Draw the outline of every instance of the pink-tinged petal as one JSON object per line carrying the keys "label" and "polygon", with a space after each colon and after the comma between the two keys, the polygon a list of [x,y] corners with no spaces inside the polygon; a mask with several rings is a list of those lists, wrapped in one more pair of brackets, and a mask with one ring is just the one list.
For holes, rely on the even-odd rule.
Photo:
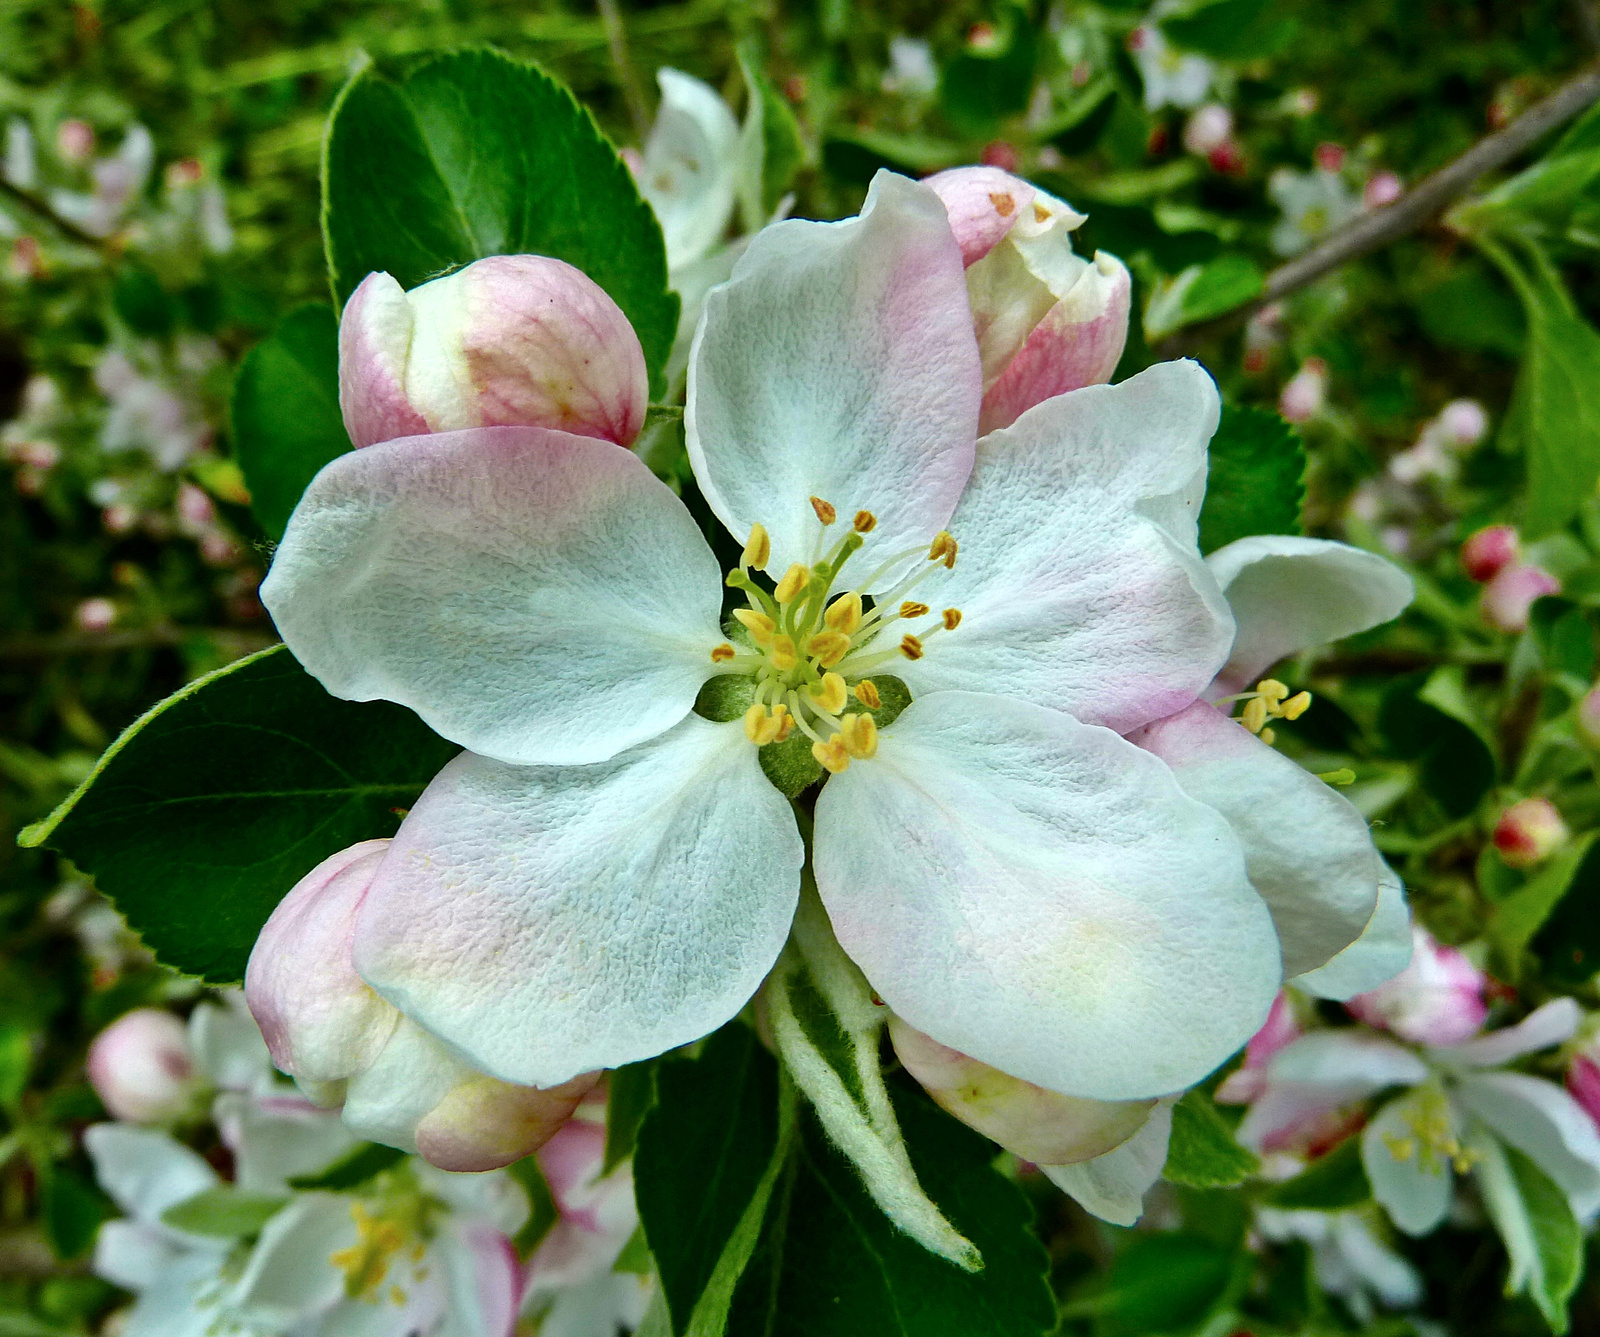
{"label": "pink-tinged petal", "polygon": [[465,1321],[464,1331],[483,1337],[513,1337],[525,1283],[523,1269],[514,1246],[504,1234],[482,1221],[451,1221],[442,1249],[450,1276],[450,1306],[457,1319]]}
{"label": "pink-tinged petal", "polygon": [[541,1147],[563,1126],[600,1076],[591,1072],[549,1089],[513,1085],[485,1076],[460,1083],[417,1124],[416,1151],[428,1162],[444,1170],[480,1172],[511,1164]]}
{"label": "pink-tinged petal", "polygon": [[1351,1014],[1369,1025],[1388,1030],[1410,1042],[1431,1045],[1453,1045],[1477,1035],[1489,1011],[1484,996],[1488,978],[1455,949],[1439,945],[1425,929],[1418,925],[1413,927],[1413,954],[1409,965],[1389,981],[1348,1001],[1346,1005]]}
{"label": "pink-tinged petal", "polygon": [[404,382],[411,346],[414,320],[411,306],[398,282],[385,272],[369,273],[346,304],[339,327],[339,397],[346,430],[357,447],[429,431],[427,421],[406,397]]}
{"label": "pink-tinged petal", "polygon": [[548,256],[490,256],[406,294],[416,319],[405,380],[407,396],[436,432],[483,426],[541,426],[629,445],[641,430],[648,401],[647,371],[638,338],[620,308],[601,288],[574,266]]}
{"label": "pink-tinged petal", "polygon": [[1554,999],[1538,1008],[1517,1024],[1452,1045],[1435,1048],[1435,1058],[1455,1065],[1478,1068],[1499,1067],[1527,1055],[1562,1044],[1575,1034],[1582,1020],[1582,1011],[1572,998],[1563,997]]}
{"label": "pink-tinged petal", "polygon": [[981,391],[980,369],[961,258],[938,197],[930,189],[887,172],[878,173],[861,216],[830,224],[790,219],[754,236],[727,282],[710,292],[690,360],[685,424],[689,456],[702,491],[714,512],[741,543],[758,522],[771,534],[771,573],[811,560],[820,529],[809,498],[818,495],[845,517],[867,509],[878,519],[855,563],[868,571],[886,556],[930,539],[948,520],[971,470]]}
{"label": "pink-tinged petal", "polygon": [[984,396],[979,429],[981,434],[1012,425],[1023,412],[1049,398],[1076,389],[1109,381],[1122,355],[1127,336],[1131,297],[1131,281],[1127,269],[1114,257],[1100,251],[1075,285],[1048,311]]}
{"label": "pink-tinged petal", "polygon": [[841,944],[896,1015],[941,1043],[1047,1090],[1099,1100],[1136,1100],[1177,1090],[1205,1076],[1262,1026],[1281,981],[1278,944],[1266,907],[1248,883],[1238,843],[1219,814],[1185,796],[1163,763],[1113,734],[1065,714],[1002,697],[947,691],[918,697],[880,737],[877,755],[829,779],[816,804],[816,882]]}
{"label": "pink-tinged petal", "polygon": [[1302,1032],[1285,993],[1280,992],[1274,1002],[1265,1024],[1247,1044],[1242,1066],[1230,1074],[1216,1089],[1214,1097],[1218,1103],[1245,1104],[1257,1099],[1267,1088],[1266,1067],[1273,1057],[1301,1036]]}
{"label": "pink-tinged petal", "polygon": [[888,1025],[897,1057],[941,1108],[1025,1160],[1043,1166],[1075,1164],[1105,1154],[1131,1138],[1149,1119],[1155,1100],[1107,1102],[1063,1095],[1017,1079],[941,1044],[894,1016]]}
{"label": "pink-tinged petal", "polygon": [[1567,1195],[1578,1218],[1589,1220],[1600,1207],[1600,1132],[1575,1099],[1556,1083],[1519,1072],[1486,1072],[1465,1076],[1456,1089],[1456,1099],[1507,1142],[1535,1162]]}
{"label": "pink-tinged petal", "polygon": [[277,1068],[309,1083],[341,1082],[368,1068],[390,1039],[399,1015],[357,975],[350,959],[356,918],[373,876],[390,842],[374,840],[348,847],[325,860],[298,882],[277,906],[260,933],[247,965],[245,995]]}
{"label": "pink-tinged petal", "polygon": [[722,641],[719,566],[684,505],[631,453],[590,438],[539,428],[498,427],[409,438],[345,454],[318,473],[292,516],[260,595],[297,659],[333,694],[349,700],[387,699],[413,708],[434,730],[476,752],[515,764],[588,763],[604,759],[666,730],[689,713],[701,683],[716,670],[709,652]]}
{"label": "pink-tinged petal", "polygon": [[1217,810],[1230,823],[1244,850],[1250,879],[1271,910],[1282,947],[1285,973],[1292,976],[1320,967],[1361,935],[1376,909],[1382,867],[1365,818],[1341,794],[1203,701],[1130,735],[1130,740],[1166,761],[1186,794]]}
{"label": "pink-tinged petal", "polygon": [[1514,868],[1529,868],[1541,862],[1567,843],[1571,833],[1559,810],[1546,798],[1535,796],[1518,801],[1504,810],[1498,818],[1492,834],[1493,844],[1506,864]]}
{"label": "pink-tinged petal", "polygon": [[915,695],[946,689],[1001,693],[1072,713],[1080,719],[1124,732],[1184,708],[1211,682],[1234,637],[1229,611],[1193,544],[1205,472],[1205,447],[1220,411],[1215,386],[1197,363],[1158,364],[1117,386],[1090,387],[1040,403],[1012,426],[982,439],[974,475],[950,524],[961,550],[952,575],[939,574],[919,587],[917,596],[935,607],[954,606],[964,614],[958,628],[930,643],[923,659],[895,666]]}
{"label": "pink-tinged petal", "polygon": [[1373,989],[1400,973],[1410,962],[1413,950],[1411,917],[1402,880],[1380,856],[1378,903],[1362,935],[1325,965],[1292,978],[1289,982],[1297,989],[1312,996],[1341,1002]]}
{"label": "pink-tinged petal", "polygon": [[790,805],[765,777],[741,727],[690,717],[665,735],[605,763],[579,767],[510,767],[465,753],[447,766],[413,806],[377,874],[356,931],[356,967],[376,989],[481,1069],[506,1081],[549,1087],[586,1072],[642,1059],[702,1036],[737,1014],[777,958],[795,910],[803,850]]}
{"label": "pink-tinged petal", "polygon": [[1509,525],[1492,525],[1476,531],[1463,543],[1459,556],[1463,570],[1472,580],[1482,583],[1489,581],[1503,569],[1517,562],[1520,555],[1520,539],[1516,529]]}
{"label": "pink-tinged petal", "polygon": [[1496,629],[1511,634],[1519,633],[1527,629],[1532,604],[1539,598],[1560,592],[1561,583],[1550,573],[1531,563],[1513,562],[1504,567],[1487,582],[1480,597],[1480,612],[1485,622]]}
{"label": "pink-tinged petal", "polygon": [[985,256],[1008,234],[1024,210],[1032,204],[1036,191],[1029,183],[995,167],[971,166],[950,169],[925,178],[922,183],[937,194],[946,207],[950,227],[960,247],[963,264],[968,267]]}
{"label": "pink-tinged petal", "polygon": [[1567,1089],[1596,1125],[1600,1127],[1600,1065],[1586,1055],[1578,1055],[1567,1069]]}
{"label": "pink-tinged petal", "polygon": [[159,1123],[174,1119],[189,1111],[201,1084],[195,1069],[184,1022],[164,1009],[140,1008],[124,1014],[94,1037],[85,1060],[88,1079],[108,1111],[115,1119],[138,1123]]}

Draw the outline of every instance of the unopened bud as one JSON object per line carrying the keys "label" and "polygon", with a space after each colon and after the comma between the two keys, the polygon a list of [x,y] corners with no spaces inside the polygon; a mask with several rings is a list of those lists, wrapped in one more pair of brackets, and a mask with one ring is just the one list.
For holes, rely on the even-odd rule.
{"label": "unopened bud", "polygon": [[91,125],[80,119],[72,118],[61,122],[57,127],[56,136],[57,149],[63,160],[72,165],[82,164],[92,155],[95,145],[95,135]]}
{"label": "unopened bud", "polygon": [[1531,606],[1538,598],[1559,592],[1561,583],[1549,573],[1534,564],[1514,562],[1499,570],[1486,585],[1480,598],[1480,612],[1485,622],[1503,632],[1519,633],[1527,629]]}
{"label": "unopened bud", "polygon": [[1525,868],[1538,864],[1566,843],[1570,837],[1570,832],[1558,809],[1547,798],[1531,797],[1513,804],[1502,813],[1495,826],[1492,839],[1503,860],[1512,868]]}
{"label": "unopened bud", "polygon": [[1568,1066],[1566,1077],[1567,1090],[1596,1124],[1600,1126],[1600,1066],[1594,1053],[1595,1047],[1592,1040],[1587,1049],[1575,1055]]}
{"label": "unopened bud", "polygon": [[1296,374],[1284,386],[1279,399],[1279,413],[1287,421],[1298,424],[1309,420],[1321,411],[1326,397],[1327,365],[1320,357],[1306,360]]}
{"label": "unopened bud", "polygon": [[1229,141],[1233,128],[1233,115],[1227,107],[1218,103],[1210,103],[1199,108],[1190,115],[1183,132],[1182,142],[1186,151],[1198,157],[1205,157]]}
{"label": "unopened bud", "polygon": [[1446,405],[1439,415],[1437,420],[1449,443],[1458,448],[1466,448],[1476,445],[1484,439],[1488,430],[1488,413],[1481,403],[1472,399],[1458,399]]}
{"label": "unopened bud", "polygon": [[1461,566],[1470,579],[1480,583],[1489,581],[1504,568],[1517,561],[1520,553],[1519,537],[1515,528],[1509,525],[1493,525],[1478,530],[1463,543],[1460,553]]}
{"label": "unopened bud", "polygon": [[1363,188],[1363,204],[1367,209],[1372,210],[1384,207],[1398,199],[1403,192],[1403,187],[1399,177],[1391,171],[1379,171],[1369,178]]}
{"label": "unopened bud", "polygon": [[86,1063],[87,1078],[108,1111],[119,1120],[140,1123],[167,1123],[191,1112],[203,1084],[196,1073],[184,1023],[169,1011],[142,1007],[127,1013],[100,1032],[90,1046]]}
{"label": "unopened bud", "polygon": [[629,445],[642,429],[648,397],[646,368],[638,339],[616,302],[580,271],[562,261],[541,255],[491,256],[406,292],[388,273],[369,274],[347,303],[340,325],[340,400],[347,430],[357,447],[411,435],[479,427],[519,425],[548,427]]}
{"label": "unopened bud", "polygon": [[115,621],[117,614],[116,605],[109,599],[102,597],[94,597],[80,602],[74,611],[74,621],[78,628],[85,632],[97,634],[109,630]]}
{"label": "unopened bud", "polygon": [[1410,1042],[1429,1045],[1450,1045],[1475,1036],[1488,1014],[1484,994],[1488,979],[1459,950],[1441,945],[1422,927],[1414,924],[1412,960],[1403,971],[1375,989],[1351,998],[1345,1005],[1352,1015],[1369,1025],[1385,1029]]}

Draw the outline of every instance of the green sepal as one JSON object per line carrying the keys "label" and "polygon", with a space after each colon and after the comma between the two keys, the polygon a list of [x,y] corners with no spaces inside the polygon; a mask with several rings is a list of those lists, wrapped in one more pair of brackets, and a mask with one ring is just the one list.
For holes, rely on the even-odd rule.
{"label": "green sepal", "polygon": [[190,1234],[219,1238],[244,1238],[256,1235],[268,1221],[291,1201],[287,1196],[244,1192],[224,1185],[202,1191],[166,1209],[160,1217],[163,1224]]}
{"label": "green sepal", "polygon": [[1197,1087],[1188,1092],[1174,1105],[1172,1132],[1163,1177],[1172,1182],[1196,1188],[1228,1187],[1240,1183],[1259,1167],[1258,1157],[1239,1144],[1210,1097]]}
{"label": "green sepal", "polygon": [[730,722],[741,718],[753,702],[756,683],[755,679],[747,674],[728,673],[709,678],[702,686],[692,707],[695,713],[712,722]]}
{"label": "green sepal", "polygon": [[315,1173],[293,1177],[287,1181],[290,1187],[299,1190],[320,1190],[345,1191],[360,1187],[405,1158],[405,1153],[399,1149],[381,1144],[368,1142],[358,1145],[342,1155],[322,1170]]}
{"label": "green sepal", "polygon": [[1314,1161],[1302,1172],[1269,1188],[1263,1199],[1269,1206],[1287,1210],[1343,1210],[1358,1206],[1371,1199],[1371,1190],[1361,1158],[1359,1137],[1351,1136],[1331,1151]]}

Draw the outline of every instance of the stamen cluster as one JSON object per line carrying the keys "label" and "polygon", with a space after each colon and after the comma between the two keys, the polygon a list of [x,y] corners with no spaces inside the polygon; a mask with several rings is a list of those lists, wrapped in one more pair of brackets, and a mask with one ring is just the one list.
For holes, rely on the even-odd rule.
{"label": "stamen cluster", "polygon": [[1224,702],[1244,701],[1244,707],[1238,719],[1243,726],[1270,746],[1275,740],[1275,732],[1266,726],[1269,719],[1297,719],[1311,706],[1312,694],[1305,690],[1291,697],[1289,688],[1280,681],[1268,678],[1258,682],[1254,691],[1224,698]]}

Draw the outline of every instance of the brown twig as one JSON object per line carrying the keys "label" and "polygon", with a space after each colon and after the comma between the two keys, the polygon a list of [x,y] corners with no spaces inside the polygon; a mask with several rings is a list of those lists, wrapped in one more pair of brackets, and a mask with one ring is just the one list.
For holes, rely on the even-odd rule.
{"label": "brown twig", "polygon": [[241,657],[278,643],[278,638],[270,633],[234,628],[200,628],[161,624],[152,627],[104,632],[67,632],[50,635],[16,637],[0,642],[0,661],[35,660],[75,654],[173,647],[194,639],[208,639]]}
{"label": "brown twig", "polygon": [[1206,339],[1241,326],[1254,312],[1304,287],[1334,269],[1416,231],[1465,194],[1480,177],[1509,163],[1551,130],[1568,121],[1600,99],[1600,64],[1585,69],[1501,130],[1490,135],[1387,206],[1362,215],[1332,233],[1309,250],[1273,270],[1266,278],[1262,294],[1253,302],[1213,320],[1174,333],[1157,346],[1163,357],[1189,351]]}
{"label": "brown twig", "polygon": [[13,200],[40,218],[71,241],[101,251],[107,249],[107,239],[96,237],[60,215],[44,200],[0,176],[0,196]]}
{"label": "brown twig", "polygon": [[625,24],[618,0],[596,0],[604,28],[608,49],[634,130],[641,144],[648,135],[650,124],[648,103],[631,58]]}

